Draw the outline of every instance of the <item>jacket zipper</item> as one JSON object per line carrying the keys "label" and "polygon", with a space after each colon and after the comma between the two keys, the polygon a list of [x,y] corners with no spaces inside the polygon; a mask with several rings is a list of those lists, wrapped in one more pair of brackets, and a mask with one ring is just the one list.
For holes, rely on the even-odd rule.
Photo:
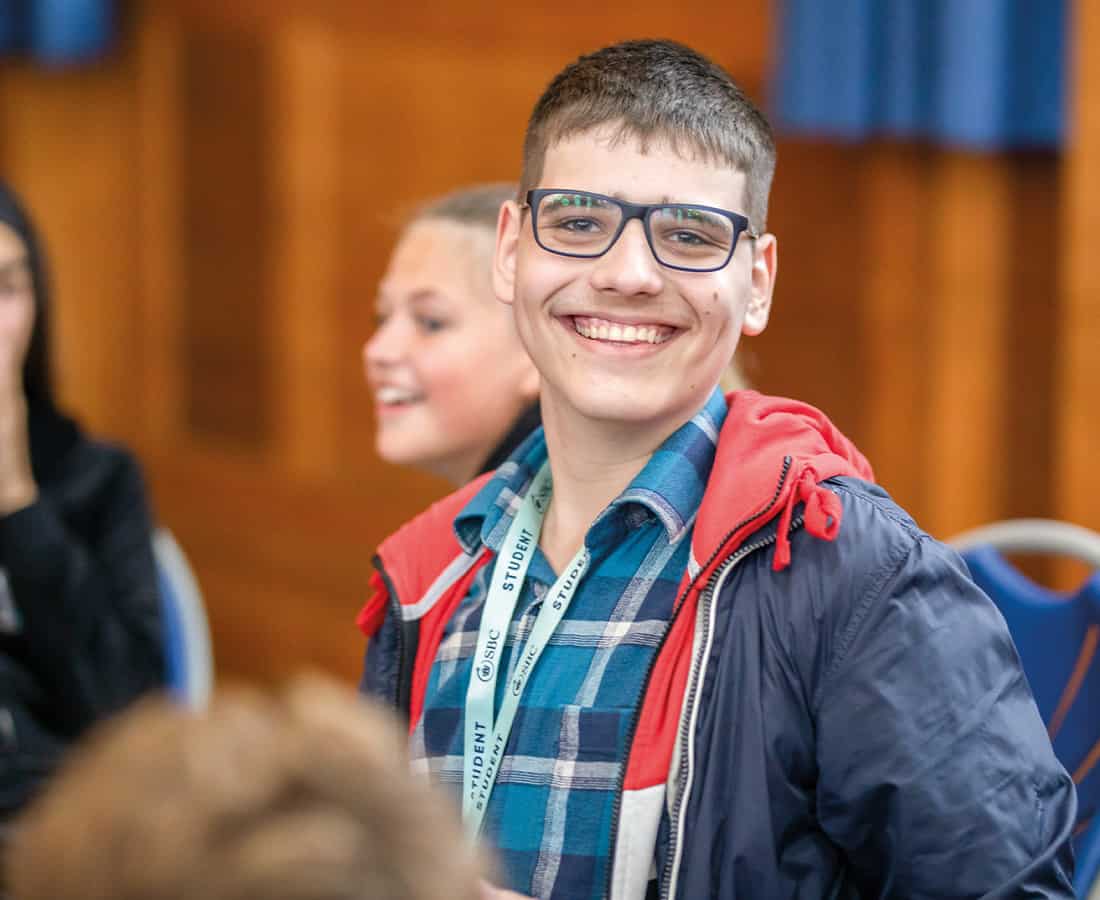
{"label": "jacket zipper", "polygon": [[[694,725],[692,718],[700,676],[704,661],[709,654],[710,642],[710,607],[720,583],[745,557],[776,542],[778,533],[749,545],[739,548],[713,573],[700,597],[699,613],[702,617],[703,629],[700,654],[693,662],[688,691],[684,704],[678,741],[683,749],[679,763],[678,791],[670,815],[670,835],[665,867],[658,896],[672,899],[675,895],[670,892],[679,841],[679,827],[683,804],[689,793],[687,781],[691,764],[691,756],[689,738]],[[788,533],[792,533],[803,525],[803,517],[799,516],[792,522]]]}
{"label": "jacket zipper", "polygon": [[[639,700],[634,709],[627,734],[625,759],[618,775],[614,796],[609,844],[612,854],[608,867],[603,898],[610,900],[614,871],[614,853],[617,841],[623,789],[626,771],[638,722],[655,665],[688,595],[694,584],[693,580],[678,599],[668,625],[647,668]],[[714,561],[727,541],[737,532],[757,519],[768,515],[779,501],[792,464],[792,457],[788,455],[784,457],[779,479],[772,499],[764,509],[738,524],[726,534],[700,571],[706,570]]]}

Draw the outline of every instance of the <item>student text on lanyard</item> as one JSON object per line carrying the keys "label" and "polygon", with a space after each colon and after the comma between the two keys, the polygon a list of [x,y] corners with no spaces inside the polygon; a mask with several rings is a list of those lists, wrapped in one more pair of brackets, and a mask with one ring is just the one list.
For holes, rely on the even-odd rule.
{"label": "student text on lanyard", "polygon": [[533,627],[504,692],[500,710],[494,719],[495,692],[499,673],[498,665],[518,599],[538,541],[552,488],[550,468],[547,462],[535,476],[510,526],[498,557],[485,601],[465,704],[463,791],[463,818],[472,837],[479,833],[523,692],[548,640],[561,622],[589,563],[589,553],[583,545],[545,596]]}

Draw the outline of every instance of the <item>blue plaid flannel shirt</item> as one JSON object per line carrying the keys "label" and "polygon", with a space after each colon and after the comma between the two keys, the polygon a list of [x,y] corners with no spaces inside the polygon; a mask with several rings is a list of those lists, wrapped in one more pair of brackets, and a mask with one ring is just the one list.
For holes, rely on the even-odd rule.
{"label": "blue plaid flannel shirt", "polygon": [[[611,858],[611,820],[631,722],[650,663],[665,632],[688,561],[693,523],[712,467],[719,432],[727,412],[725,397],[716,389],[702,410],[666,440],[627,489],[594,521],[585,538],[593,559],[570,607],[530,679],[515,722],[486,815],[483,836],[496,853],[508,888],[540,898],[601,898],[605,890]],[[430,674],[423,714],[412,735],[413,767],[427,769],[461,801],[465,698],[485,596],[494,569],[492,562],[481,569],[468,594],[447,625]],[[459,541],[470,553],[482,545],[498,552],[520,501],[548,454],[541,428],[523,444],[454,520]],[[500,662],[496,710],[522,646],[555,575],[541,551],[535,552]]]}

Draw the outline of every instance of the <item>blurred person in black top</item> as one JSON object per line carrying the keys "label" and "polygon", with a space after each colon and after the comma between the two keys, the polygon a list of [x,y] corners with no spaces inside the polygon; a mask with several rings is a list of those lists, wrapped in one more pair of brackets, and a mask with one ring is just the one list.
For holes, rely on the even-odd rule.
{"label": "blurred person in black top", "polygon": [[120,448],[91,440],[55,406],[50,377],[48,328],[49,298],[44,258],[32,225],[13,192],[0,182],[0,827],[22,808],[56,766],[67,747],[91,725],[165,680],[157,579],[151,544],[151,524],[140,472],[134,459]]}

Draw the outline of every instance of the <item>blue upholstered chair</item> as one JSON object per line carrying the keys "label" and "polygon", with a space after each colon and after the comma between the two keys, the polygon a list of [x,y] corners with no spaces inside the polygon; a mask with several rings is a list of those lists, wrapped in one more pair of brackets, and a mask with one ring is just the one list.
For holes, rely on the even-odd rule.
{"label": "blue upholstered chair", "polygon": [[196,708],[204,707],[208,701],[213,683],[213,662],[210,636],[203,599],[191,569],[181,549],[169,531],[159,528],[154,536],[153,546],[162,601],[161,608],[169,691],[180,701]]}
{"label": "blue upholstered chair", "polygon": [[[977,584],[993,599],[1006,619],[1041,714],[1051,736],[1055,752],[1078,786],[1079,815],[1075,841],[1077,868],[1075,883],[1078,896],[1100,898],[1100,535],[1077,526],[1043,519],[1023,519],[1003,522],[970,531],[949,542],[961,552]],[[1073,595],[1056,592],[1035,584],[1004,558],[1003,553],[1052,555],[1080,559],[1095,571]]]}

